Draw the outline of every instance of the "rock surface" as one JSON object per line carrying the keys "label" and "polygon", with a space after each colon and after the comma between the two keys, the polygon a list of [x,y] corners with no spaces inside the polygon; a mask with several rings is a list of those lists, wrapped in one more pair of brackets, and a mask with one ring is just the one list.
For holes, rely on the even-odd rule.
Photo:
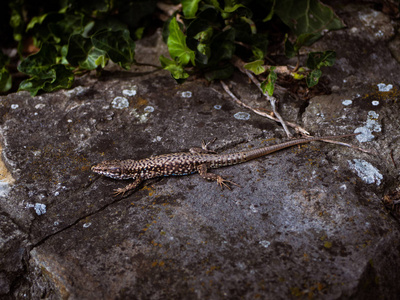
{"label": "rock surface", "polygon": [[[285,299],[289,298],[360,299],[395,299],[400,293],[400,224],[382,204],[382,197],[398,183],[400,122],[399,83],[400,65],[391,54],[388,45],[396,31],[389,18],[368,6],[359,11],[353,6],[344,6],[338,12],[349,28],[331,33],[314,45],[315,49],[336,49],[338,60],[334,67],[324,71],[330,82],[333,94],[313,97],[306,103],[297,103],[288,96],[282,99],[279,107],[286,119],[300,124],[315,135],[326,135],[362,132],[360,136],[345,141],[379,153],[372,155],[338,145],[315,143],[290,149],[243,164],[212,171],[241,184],[230,191],[218,189],[216,183],[205,181],[197,175],[150,180],[127,198],[112,198],[112,190],[128,183],[96,176],[90,172],[90,166],[102,160],[137,158],[184,150],[216,137],[215,150],[231,152],[283,141],[284,133],[280,126],[234,104],[218,83],[207,86],[199,81],[190,81],[178,86],[167,72],[150,72],[146,69],[134,69],[130,72],[112,70],[100,78],[86,76],[77,81],[74,89],[33,97],[23,91],[3,97],[0,103],[0,129],[2,141],[2,187],[0,194],[0,296],[9,299],[199,299],[240,298]],[[235,93],[255,104],[265,105],[265,100],[240,73],[235,75],[229,82]],[[137,61],[155,58],[164,50],[157,35],[137,46]]]}

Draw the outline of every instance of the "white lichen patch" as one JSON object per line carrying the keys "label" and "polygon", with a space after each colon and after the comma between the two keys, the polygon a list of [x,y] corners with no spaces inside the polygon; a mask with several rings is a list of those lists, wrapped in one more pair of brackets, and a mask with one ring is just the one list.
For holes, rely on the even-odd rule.
{"label": "white lichen patch", "polygon": [[46,205],[41,203],[37,203],[33,204],[26,204],[25,208],[34,208],[35,211],[37,215],[41,215],[46,213],[47,212],[46,207]]}
{"label": "white lichen patch", "polygon": [[383,83],[379,83],[378,85],[377,83],[378,89],[381,92],[388,92],[394,87],[392,86],[394,85],[390,84],[387,85]]}
{"label": "white lichen patch", "polygon": [[[130,115],[134,117],[134,118],[138,120],[138,122],[142,124],[147,122],[151,113],[152,112],[148,112],[144,111],[144,113],[140,113],[138,109],[132,109],[134,110],[130,111]],[[153,110],[154,112],[154,109]]]}
{"label": "white lichen patch", "polygon": [[151,141],[154,142],[159,142],[163,139],[162,138],[161,136],[157,136]]}
{"label": "white lichen patch", "polygon": [[190,91],[185,91],[181,92],[181,97],[186,98],[191,98],[192,96],[192,92]]}
{"label": "white lichen patch", "polygon": [[83,228],[87,228],[91,226],[91,224],[89,221],[88,223],[84,223],[83,226]]}
{"label": "white lichen patch", "polygon": [[342,103],[344,106],[348,106],[352,104],[353,103],[352,100],[343,100]]}
{"label": "white lichen patch", "polygon": [[129,107],[129,102],[127,98],[118,96],[119,97],[116,97],[112,100],[111,105],[114,108],[119,109],[123,109]]}
{"label": "white lichen patch", "polygon": [[41,203],[35,203],[34,208],[35,211],[37,215],[41,215],[46,213],[46,205]]}
{"label": "white lichen patch", "polygon": [[357,133],[362,133],[356,136],[356,137],[360,142],[364,142],[371,141],[374,137],[371,132],[381,132],[382,128],[381,124],[379,124],[379,114],[373,111],[369,111],[367,119],[364,126],[356,128],[354,132]]}
{"label": "white lichen patch", "polygon": [[133,86],[129,89],[124,89],[122,92],[123,95],[126,96],[131,97],[136,95],[137,93],[138,87],[135,85]]}
{"label": "white lichen patch", "polygon": [[353,159],[352,161],[348,160],[349,167],[354,170],[357,174],[365,183],[370,184],[375,183],[378,187],[381,183],[382,178],[383,180],[383,175],[381,174],[377,168],[376,168],[371,164],[364,160],[358,159]]}
{"label": "white lichen patch", "polygon": [[147,106],[144,108],[144,112],[145,112],[149,113],[154,112],[154,107],[152,106]]}
{"label": "white lichen patch", "polygon": [[249,120],[250,118],[250,114],[246,112],[239,112],[235,114],[234,113],[234,118],[238,119],[239,120]]}
{"label": "white lichen patch", "polygon": [[270,246],[271,242],[266,240],[263,240],[259,242],[260,245],[266,248],[268,248]]}

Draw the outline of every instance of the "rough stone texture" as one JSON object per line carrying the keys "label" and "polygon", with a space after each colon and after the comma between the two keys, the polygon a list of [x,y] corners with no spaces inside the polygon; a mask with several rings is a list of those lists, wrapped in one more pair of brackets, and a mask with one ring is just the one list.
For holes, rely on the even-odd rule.
{"label": "rough stone texture", "polygon": [[[308,103],[290,106],[291,98],[281,99],[281,110],[294,112],[287,119],[300,123],[316,135],[349,133],[363,127],[376,137],[371,141],[361,144],[355,139],[348,139],[350,143],[378,151],[380,155],[370,155],[343,146],[318,143],[293,148],[244,164],[213,171],[239,183],[243,187],[220,191],[215,183],[205,181],[197,175],[152,180],[128,197],[118,200],[111,196],[112,190],[127,183],[96,176],[90,172],[90,166],[104,159],[138,158],[182,150],[199,145],[202,139],[218,138],[215,149],[233,151],[261,146],[285,135],[279,126],[233,104],[217,83],[206,87],[202,82],[193,81],[178,85],[164,72],[149,73],[145,70],[112,71],[100,78],[88,76],[78,80],[74,89],[35,97],[23,92],[2,97],[0,104],[0,128],[3,149],[2,159],[16,183],[0,195],[0,296],[11,299],[185,299],[252,298],[281,299],[293,298],[360,299],[396,299],[400,291],[400,259],[399,222],[381,205],[382,196],[397,184],[399,159],[399,64],[390,54],[386,44],[396,30],[388,18],[378,15],[386,36],[381,39],[372,39],[363,22],[367,18],[352,6],[344,6],[338,13],[349,25],[347,29],[330,33],[314,47],[337,49],[339,63],[324,72],[331,81],[332,95],[313,97]],[[237,74],[230,82],[237,94],[259,103],[264,100],[242,75]],[[364,160],[384,176],[368,184],[350,167],[354,159]],[[159,45],[157,36],[138,47],[138,62],[153,45]],[[377,86],[381,82],[395,85],[391,92],[379,92]],[[248,121],[234,118],[237,112],[249,113]],[[364,15],[377,15],[370,7],[363,7]],[[345,99],[354,100],[350,106],[342,105]]]}

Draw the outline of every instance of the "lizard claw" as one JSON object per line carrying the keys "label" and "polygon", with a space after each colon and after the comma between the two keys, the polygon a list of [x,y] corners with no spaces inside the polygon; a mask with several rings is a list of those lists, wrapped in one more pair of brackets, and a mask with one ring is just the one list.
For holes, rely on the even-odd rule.
{"label": "lizard claw", "polygon": [[210,150],[208,148],[209,145],[215,142],[217,138],[215,138],[211,141],[206,143],[203,139],[202,142],[202,149],[207,153],[216,153],[216,151]]}
{"label": "lizard claw", "polygon": [[230,190],[231,190],[231,187],[227,184],[235,185],[239,187],[240,187],[240,185],[232,181],[228,180],[225,179],[220,176],[219,175],[217,179],[217,183],[221,188],[222,190],[224,186],[225,187]]}
{"label": "lizard claw", "polygon": [[113,192],[113,197],[116,197],[122,194],[122,196],[124,195],[125,191],[123,188],[118,188],[120,189],[114,189]]}

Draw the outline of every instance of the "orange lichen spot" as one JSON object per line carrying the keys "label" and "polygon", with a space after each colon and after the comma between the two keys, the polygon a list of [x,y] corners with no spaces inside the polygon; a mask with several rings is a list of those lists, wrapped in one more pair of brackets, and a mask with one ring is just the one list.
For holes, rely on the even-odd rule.
{"label": "orange lichen spot", "polygon": [[138,107],[143,106],[147,106],[149,102],[148,101],[148,100],[141,97],[138,97],[137,102],[135,106]]}
{"label": "orange lichen spot", "polygon": [[306,253],[304,253],[303,256],[304,261],[308,262],[310,259],[309,255]]}

